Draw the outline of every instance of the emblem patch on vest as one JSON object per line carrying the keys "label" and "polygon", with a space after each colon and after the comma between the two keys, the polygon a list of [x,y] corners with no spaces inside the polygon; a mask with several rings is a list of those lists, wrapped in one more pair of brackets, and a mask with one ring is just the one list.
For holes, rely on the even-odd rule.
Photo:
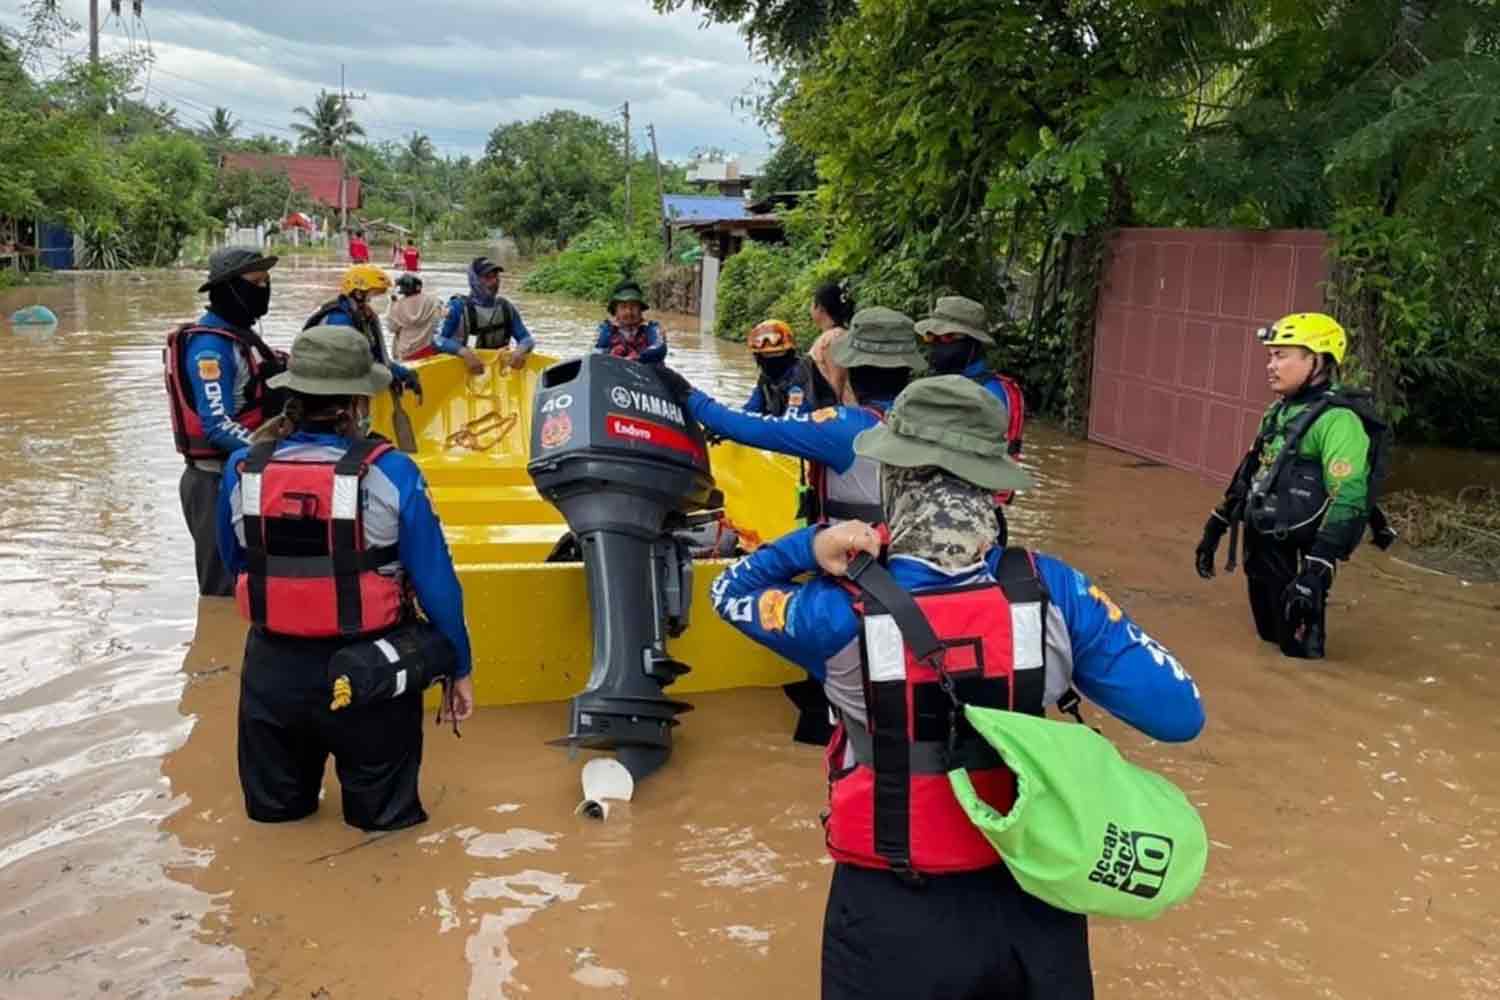
{"label": "emblem patch on vest", "polygon": [[1345,459],[1335,459],[1328,467],[1329,475],[1337,479],[1341,479],[1346,478],[1351,475],[1353,471],[1353,467],[1351,462]]}
{"label": "emblem patch on vest", "polygon": [[826,407],[816,411],[812,414],[811,418],[814,423],[823,423],[838,417],[837,408],[833,407]]}
{"label": "emblem patch on vest", "polygon": [[784,631],[786,626],[787,612],[792,594],[786,590],[770,589],[763,592],[758,601],[758,610],[761,627],[769,631]]}
{"label": "emblem patch on vest", "polygon": [[1122,611],[1100,587],[1094,585],[1089,588],[1089,595],[1105,607],[1110,623],[1119,622],[1122,617]]}
{"label": "emblem patch on vest", "polygon": [[200,379],[207,381],[217,381],[221,376],[221,369],[220,360],[213,356],[202,356],[197,359],[197,369]]}

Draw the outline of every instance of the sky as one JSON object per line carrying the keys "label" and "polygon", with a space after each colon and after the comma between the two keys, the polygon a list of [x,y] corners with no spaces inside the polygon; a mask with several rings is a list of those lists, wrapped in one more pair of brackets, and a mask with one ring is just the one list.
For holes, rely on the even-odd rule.
{"label": "sky", "polygon": [[[481,156],[488,133],[498,124],[534,118],[558,107],[609,119],[629,100],[633,143],[649,149],[646,125],[655,125],[663,159],[684,160],[697,147],[718,147],[733,153],[764,154],[771,140],[735,104],[769,69],[754,62],[734,27],[704,27],[693,13],[654,14],[649,0],[213,0],[145,0],[143,18],[135,19],[126,0],[121,17],[109,16],[109,0],[100,0],[103,54],[148,47],[155,55],[145,96],[152,105],[164,100],[187,126],[203,123],[215,105],[225,106],[244,121],[241,134],[263,132],[287,137],[295,106],[310,106],[320,88],[337,91],[342,63],[349,91],[367,96],[352,106],[372,141],[401,138],[416,129],[429,134],[441,154]],[[85,26],[65,47],[86,57],[88,0],[62,0],[63,12]],[[0,0],[0,20],[15,27],[23,0]]]}

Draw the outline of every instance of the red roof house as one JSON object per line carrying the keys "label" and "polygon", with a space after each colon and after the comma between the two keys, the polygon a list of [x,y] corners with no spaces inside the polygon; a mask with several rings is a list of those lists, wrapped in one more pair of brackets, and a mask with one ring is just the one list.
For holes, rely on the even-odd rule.
{"label": "red roof house", "polygon": [[[257,173],[282,173],[288,177],[293,188],[306,194],[314,200],[331,209],[337,209],[340,203],[339,190],[340,186],[341,164],[339,159],[329,157],[268,155],[244,153],[224,153],[220,163],[221,170],[239,170]],[[358,177],[350,176],[347,182],[346,207],[352,210],[362,207],[362,187]]]}

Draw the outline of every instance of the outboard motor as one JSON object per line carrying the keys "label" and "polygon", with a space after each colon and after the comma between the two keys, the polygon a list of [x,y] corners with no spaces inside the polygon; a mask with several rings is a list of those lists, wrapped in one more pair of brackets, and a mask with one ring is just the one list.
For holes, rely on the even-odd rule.
{"label": "outboard motor", "polygon": [[666,697],[663,689],[690,669],[667,652],[667,639],[681,635],[688,623],[692,591],[692,559],[688,544],[673,535],[692,512],[722,505],[722,496],[714,488],[703,434],[648,365],[604,355],[591,355],[554,365],[544,372],[534,402],[529,472],[540,494],[561,510],[585,567],[592,622],[592,668],[585,690],[571,701],[569,736],[554,742],[573,747],[613,750],[638,782],[668,758],[676,716],[692,706]]}

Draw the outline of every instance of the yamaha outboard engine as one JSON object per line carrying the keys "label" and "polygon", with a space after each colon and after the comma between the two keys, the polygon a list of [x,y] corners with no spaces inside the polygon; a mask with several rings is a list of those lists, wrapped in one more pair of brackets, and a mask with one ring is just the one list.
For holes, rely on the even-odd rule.
{"label": "yamaha outboard engine", "polygon": [[648,365],[604,355],[592,355],[554,365],[544,372],[534,402],[529,472],[540,494],[562,511],[584,564],[592,617],[592,668],[585,690],[571,701],[570,734],[557,744],[614,751],[638,781],[666,761],[677,716],[692,706],[666,697],[662,690],[690,668],[671,657],[665,642],[687,628],[692,592],[692,560],[688,545],[672,533],[685,525],[687,513],[721,505],[721,496],[714,488],[703,434]]}

